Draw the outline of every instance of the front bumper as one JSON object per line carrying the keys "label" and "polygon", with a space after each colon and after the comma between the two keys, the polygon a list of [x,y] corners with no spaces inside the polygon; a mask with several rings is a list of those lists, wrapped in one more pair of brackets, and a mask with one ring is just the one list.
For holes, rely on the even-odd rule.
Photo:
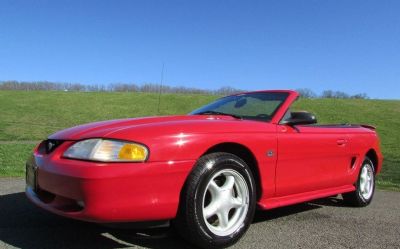
{"label": "front bumper", "polygon": [[34,203],[40,207],[56,214],[68,217],[87,221],[108,223],[113,222],[132,222],[166,220],[174,218],[178,209],[180,194],[186,178],[195,162],[194,161],[162,162],[130,163],[100,163],[65,159],[58,157],[46,157],[42,155],[34,154],[27,162],[27,178],[26,195]]}

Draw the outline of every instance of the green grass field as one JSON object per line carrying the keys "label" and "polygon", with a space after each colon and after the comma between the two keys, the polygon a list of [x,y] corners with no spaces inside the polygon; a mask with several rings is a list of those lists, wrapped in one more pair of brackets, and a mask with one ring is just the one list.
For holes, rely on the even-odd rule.
{"label": "green grass field", "polygon": [[[24,172],[24,163],[35,143],[45,138],[50,134],[58,130],[76,125],[95,121],[122,118],[158,115],[158,95],[149,93],[105,93],[30,91],[0,91],[0,176],[22,176]],[[378,184],[380,188],[400,190],[400,147],[397,143],[400,139],[400,101],[374,100],[368,100],[310,99],[300,99],[295,105],[296,109],[307,110],[315,113],[320,123],[365,123],[377,126],[381,141],[382,149],[385,159],[383,170],[378,179]],[[218,97],[207,95],[173,94],[162,94],[159,115],[178,114],[184,114]]]}

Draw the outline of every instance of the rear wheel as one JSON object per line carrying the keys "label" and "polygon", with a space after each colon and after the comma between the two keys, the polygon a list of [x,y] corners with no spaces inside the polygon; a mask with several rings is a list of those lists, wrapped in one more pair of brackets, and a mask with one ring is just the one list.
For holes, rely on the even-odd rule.
{"label": "rear wheel", "polygon": [[361,166],[359,175],[358,179],[356,183],[356,191],[349,193],[342,194],[344,201],[348,204],[352,206],[363,207],[369,205],[372,200],[374,194],[375,188],[375,167],[372,161],[367,157],[366,157],[363,162],[362,166]]}
{"label": "rear wheel", "polygon": [[250,170],[244,161],[232,154],[226,153],[212,153],[199,159],[194,169],[188,178],[182,193],[179,212],[177,218],[173,223],[175,227],[182,236],[190,242],[202,248],[215,248],[225,247],[233,244],[246,232],[254,216],[256,196],[255,191],[254,180]]}

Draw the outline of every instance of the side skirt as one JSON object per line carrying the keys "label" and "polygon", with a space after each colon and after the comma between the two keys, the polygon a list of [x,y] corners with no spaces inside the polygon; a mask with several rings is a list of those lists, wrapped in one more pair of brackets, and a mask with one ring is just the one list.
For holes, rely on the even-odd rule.
{"label": "side skirt", "polygon": [[258,202],[258,207],[263,210],[276,208],[309,201],[316,199],[327,197],[343,193],[355,191],[355,186],[351,185],[346,185],[344,186],[338,187],[308,192],[279,197],[274,197],[270,198],[262,199]]}

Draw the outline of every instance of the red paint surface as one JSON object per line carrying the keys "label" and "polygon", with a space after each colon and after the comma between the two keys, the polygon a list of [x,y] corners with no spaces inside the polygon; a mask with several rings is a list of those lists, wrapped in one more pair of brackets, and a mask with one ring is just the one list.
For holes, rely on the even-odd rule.
{"label": "red paint surface", "polygon": [[[72,218],[100,222],[143,221],[171,219],[175,217],[179,204],[180,193],[187,177],[195,163],[207,150],[220,143],[236,143],[248,148],[256,160],[260,178],[261,197],[258,201],[260,207],[265,209],[282,206],[340,193],[354,190],[353,184],[356,180],[362,160],[368,151],[372,149],[377,153],[378,159],[377,172],[381,170],[382,160],[377,133],[370,127],[336,128],[297,126],[296,129],[279,123],[286,111],[298,95],[295,91],[287,91],[290,95],[269,123],[260,121],[240,120],[228,116],[212,115],[192,115],[138,118],[100,122],[83,125],[64,130],[51,135],[50,139],[67,140],[51,154],[41,154],[36,150],[32,158],[28,163],[38,165],[38,184],[40,188],[53,194],[57,198],[46,203],[27,188],[27,195],[32,201],[43,208],[55,213]],[[150,152],[148,160],[142,163],[105,163],[82,161],[62,158],[63,152],[76,141],[87,138],[110,138],[138,142],[147,146]],[[75,201],[82,201],[86,204],[82,210],[72,211],[64,208]],[[267,151],[272,151],[274,156],[267,156]],[[356,158],[355,164],[351,165],[352,158]]]}

